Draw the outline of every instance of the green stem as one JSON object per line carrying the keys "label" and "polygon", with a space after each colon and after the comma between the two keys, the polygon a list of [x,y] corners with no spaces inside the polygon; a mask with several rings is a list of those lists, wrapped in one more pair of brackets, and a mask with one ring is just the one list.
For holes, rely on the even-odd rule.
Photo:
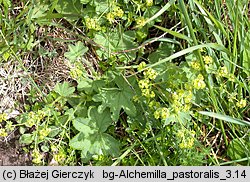
{"label": "green stem", "polygon": [[[163,162],[164,166],[168,166],[168,165],[165,159],[162,151],[157,141],[154,133],[151,126],[149,121],[147,117],[145,117],[146,120],[149,124],[149,128],[153,138],[156,145],[156,147],[159,152],[161,158]],[[146,113],[142,105],[141,104],[141,108],[142,108],[144,113]]]}

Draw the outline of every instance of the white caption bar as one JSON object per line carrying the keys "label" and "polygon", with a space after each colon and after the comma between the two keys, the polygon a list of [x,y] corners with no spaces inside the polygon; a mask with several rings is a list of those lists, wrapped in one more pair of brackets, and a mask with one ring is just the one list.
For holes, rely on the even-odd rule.
{"label": "white caption bar", "polygon": [[105,167],[85,167],[71,166],[67,167],[55,166],[42,167],[42,166],[37,167],[31,166],[18,166],[14,167],[6,166],[0,166],[0,181],[16,181],[20,182],[33,181],[38,182],[42,181],[61,182],[68,182],[72,181],[76,182],[80,181],[99,182],[110,182],[114,181],[125,182],[148,182],[152,181],[155,182],[172,182],[188,182],[186,181],[195,182],[215,182],[220,181],[243,182],[250,181],[250,167],[239,167],[233,166],[229,167],[225,166],[221,167],[217,166],[213,167],[175,167],[177,166],[167,167],[154,166],[150,167]]}

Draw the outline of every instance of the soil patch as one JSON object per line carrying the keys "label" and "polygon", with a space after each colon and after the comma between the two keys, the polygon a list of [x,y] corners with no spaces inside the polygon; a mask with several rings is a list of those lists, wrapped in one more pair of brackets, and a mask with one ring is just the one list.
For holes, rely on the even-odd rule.
{"label": "soil patch", "polygon": [[18,142],[19,135],[14,132],[9,136],[7,141],[0,140],[0,166],[25,166],[32,165],[32,160],[30,155],[23,152],[19,143]]}

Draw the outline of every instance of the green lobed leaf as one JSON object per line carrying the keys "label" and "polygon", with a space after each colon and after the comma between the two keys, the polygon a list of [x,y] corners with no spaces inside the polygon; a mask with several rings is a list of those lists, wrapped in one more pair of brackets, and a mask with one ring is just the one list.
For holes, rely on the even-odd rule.
{"label": "green lobed leaf", "polygon": [[101,113],[99,113],[95,107],[90,107],[88,111],[88,118],[76,118],[73,120],[73,124],[75,128],[79,131],[84,132],[90,128],[92,129],[90,130],[94,130],[98,132],[105,132],[110,124],[112,123],[112,119],[111,118],[110,113],[107,109],[105,110]]}
{"label": "green lobed leaf", "polygon": [[81,57],[82,56],[88,51],[88,47],[87,47],[81,42],[79,41],[75,44],[77,45],[69,45],[69,52],[67,52],[63,55],[71,61],[73,62],[77,60],[77,58]]}
{"label": "green lobed leaf", "polygon": [[119,152],[119,143],[113,137],[108,134],[104,133],[110,125],[112,122],[111,115],[110,117],[110,112],[107,110],[100,114],[95,107],[90,107],[89,110],[88,114],[88,118],[77,118],[73,120],[73,124],[75,128],[79,131],[81,131],[71,140],[70,141],[70,146],[77,150],[82,150],[82,153],[86,158],[88,153],[93,154],[101,155],[104,154],[109,154],[114,156],[118,154]]}
{"label": "green lobed leaf", "polygon": [[75,149],[78,150],[82,150],[82,155],[85,157],[87,157],[88,152],[89,153],[93,155],[95,154],[100,155],[106,154],[107,155],[117,156],[119,153],[119,142],[111,136],[109,134],[103,133],[95,133],[91,134],[87,133],[88,131],[84,132],[86,133],[81,132],[76,135],[70,142],[70,146]]}
{"label": "green lobed leaf", "polygon": [[24,134],[20,137],[19,142],[22,144],[31,144],[32,143],[34,138],[32,134]]}
{"label": "green lobed leaf", "polygon": [[119,87],[114,88],[102,89],[99,94],[95,95],[92,99],[96,102],[102,102],[102,106],[101,104],[98,109],[101,113],[107,107],[109,107],[112,114],[111,118],[115,121],[117,121],[118,120],[121,109],[125,109],[124,110],[127,114],[131,116],[135,116],[136,114],[136,109],[132,101],[132,99],[134,95],[134,93],[131,87],[128,83],[121,75],[117,75],[114,80],[116,84]]}
{"label": "green lobed leaf", "polygon": [[249,151],[250,144],[245,141],[244,139],[240,138],[236,138],[232,140],[229,145],[227,151],[228,156],[233,160],[236,160],[241,159],[250,155],[250,149]]}
{"label": "green lobed leaf", "polygon": [[57,83],[54,89],[54,91],[58,93],[60,95],[64,97],[67,97],[73,94],[75,90],[75,89],[74,87],[70,87],[69,83],[68,82],[64,82],[62,83]]}
{"label": "green lobed leaf", "polygon": [[[58,13],[63,14],[64,14],[64,15],[68,21],[73,21],[78,19],[80,17],[78,17],[81,13],[82,7],[81,9],[82,5],[81,2],[78,0],[58,0],[56,5],[55,8]],[[71,15],[78,15],[74,17],[75,16],[70,16]],[[70,15],[68,16],[66,15]]]}
{"label": "green lobed leaf", "polygon": [[[108,34],[106,33],[102,33],[98,32],[95,36],[94,41],[98,44],[105,48],[107,50],[98,50],[97,52],[100,57],[104,57],[103,56],[107,58],[109,57],[109,52],[114,52],[123,51],[131,49],[138,47],[138,45],[135,41],[136,36],[134,31],[119,32],[118,30]],[[136,52],[134,51],[130,51],[125,54],[118,54],[117,57],[118,55],[120,61],[127,60],[132,60],[136,58]]]}

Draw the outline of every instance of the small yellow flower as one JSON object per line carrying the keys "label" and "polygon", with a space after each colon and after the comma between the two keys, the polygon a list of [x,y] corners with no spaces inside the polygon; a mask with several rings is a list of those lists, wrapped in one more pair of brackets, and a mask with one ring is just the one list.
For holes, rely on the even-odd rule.
{"label": "small yellow flower", "polygon": [[202,89],[206,87],[206,85],[204,81],[204,78],[200,73],[197,78],[193,80],[193,84],[195,89],[200,90],[198,89]]}
{"label": "small yellow flower", "polygon": [[16,128],[12,125],[14,124],[10,121],[6,121],[6,126],[5,127],[8,132],[10,132],[14,130]]}
{"label": "small yellow flower", "polygon": [[159,119],[161,115],[161,113],[159,109],[155,111],[154,114],[155,119]]}
{"label": "small yellow flower", "polygon": [[178,101],[179,99],[177,92],[175,92],[171,94],[172,97],[174,101]]}
{"label": "small yellow flower", "polygon": [[176,114],[177,113],[180,111],[181,111],[182,105],[178,100],[176,102],[175,100],[173,104],[173,108]]}
{"label": "small yellow flower", "polygon": [[53,152],[57,152],[58,148],[57,150],[57,146],[53,145],[51,145],[51,151]]}
{"label": "small yellow flower", "polygon": [[152,101],[150,101],[149,104],[149,108],[153,109],[154,107],[159,108],[160,107],[160,103],[154,100]]}
{"label": "small yellow flower", "polygon": [[148,98],[154,98],[155,97],[155,93],[152,91],[149,90],[151,89],[143,89],[142,91],[142,95]]}
{"label": "small yellow flower", "polygon": [[38,150],[33,150],[32,155],[33,160],[32,161],[33,163],[38,164],[42,162],[41,160],[43,159],[43,155],[41,154],[40,153]]}
{"label": "small yellow flower", "polygon": [[232,82],[236,81],[235,80],[235,78],[234,74],[229,74],[228,76],[228,80]]}
{"label": "small yellow flower", "polygon": [[192,106],[191,104],[185,104],[183,108],[183,111],[186,112],[190,110]]}
{"label": "small yellow flower", "polygon": [[145,76],[145,77],[150,79],[153,80],[157,77],[157,72],[151,68],[148,68],[148,69],[143,72],[143,73]]}
{"label": "small yellow flower", "polygon": [[145,62],[141,62],[138,66],[138,71],[139,71],[143,70],[146,66],[146,63]]}
{"label": "small yellow flower", "polygon": [[224,67],[220,67],[218,71],[218,76],[223,77],[227,77],[228,76],[228,72],[227,67],[223,66]]}
{"label": "small yellow flower", "polygon": [[147,79],[142,79],[144,80],[140,80],[139,83],[139,87],[142,89],[146,88],[147,90],[149,87],[149,83],[151,82]]}
{"label": "small yellow flower", "polygon": [[198,50],[202,53],[206,52],[207,51],[203,48],[202,48]]}
{"label": "small yellow flower", "polygon": [[70,73],[69,73],[72,79],[76,79],[76,80],[80,78],[82,75],[83,77],[83,71],[77,68],[72,68],[71,70],[70,68]]}
{"label": "small yellow flower", "polygon": [[207,65],[212,63],[213,61],[212,57],[208,56],[204,56],[203,58],[206,65],[207,63]]}
{"label": "small yellow flower", "polygon": [[59,163],[61,163],[61,164],[65,161],[66,157],[65,151],[62,149],[60,149],[58,153],[59,154],[54,154],[53,157],[55,160],[56,161]]}
{"label": "small yellow flower", "polygon": [[181,98],[184,96],[185,92],[183,89],[179,89],[177,90],[178,94],[178,97]]}
{"label": "small yellow flower", "polygon": [[179,137],[181,141],[181,143],[179,145],[180,148],[185,149],[189,149],[193,147],[194,143],[195,132],[193,130],[189,132],[189,131],[184,130],[180,130],[179,132],[178,130],[177,137]]}
{"label": "small yellow flower", "polygon": [[120,7],[116,6],[115,8],[114,6],[113,12],[114,16],[121,18],[123,16],[124,12]]}
{"label": "small yellow flower", "polygon": [[142,27],[145,25],[146,21],[144,17],[139,17],[135,20],[137,25],[137,26],[141,28]]}
{"label": "small yellow flower", "polygon": [[133,100],[134,102],[138,102],[139,100],[139,98],[136,94],[134,97],[133,95]]}
{"label": "small yellow flower", "polygon": [[246,106],[247,102],[246,100],[242,99],[236,103],[236,106],[240,108],[244,108]]}
{"label": "small yellow flower", "polygon": [[109,22],[112,23],[114,22],[115,18],[114,14],[112,12],[108,12],[110,13],[107,13],[106,17]]}
{"label": "small yellow flower", "polygon": [[153,0],[146,0],[146,5],[147,7],[151,7],[153,4]]}
{"label": "small yellow flower", "polygon": [[170,115],[170,113],[168,109],[164,107],[164,108],[161,109],[161,118],[164,119],[168,118]]}
{"label": "small yellow flower", "polygon": [[180,138],[184,138],[185,134],[184,136],[184,131],[183,130],[179,130],[176,135],[176,136]]}
{"label": "small yellow flower", "polygon": [[101,28],[97,18],[89,18],[89,17],[85,19],[86,27],[89,29],[96,30],[98,30],[96,31],[101,30]]}
{"label": "small yellow flower", "polygon": [[0,137],[6,137],[8,134],[4,128],[0,128]]}
{"label": "small yellow flower", "polygon": [[7,119],[7,114],[6,113],[2,113],[1,115],[0,113],[0,124],[2,121],[6,121]]}
{"label": "small yellow flower", "polygon": [[189,92],[184,96],[184,99],[185,103],[190,103],[192,100],[193,95],[191,91],[187,91]]}
{"label": "small yellow flower", "polygon": [[193,60],[190,64],[191,67],[196,70],[200,70],[201,68],[201,67],[200,63],[196,60],[194,62]]}
{"label": "small yellow flower", "polygon": [[37,121],[40,121],[35,112],[32,111],[28,113],[28,118],[25,124],[27,127],[31,127],[36,124]]}
{"label": "small yellow flower", "polygon": [[154,91],[151,91],[150,96],[150,98],[154,98],[155,96],[155,95]]}
{"label": "small yellow flower", "polygon": [[39,139],[43,140],[47,135],[48,137],[49,132],[50,134],[51,129],[49,128],[44,128],[40,130],[39,131]]}
{"label": "small yellow flower", "polygon": [[184,85],[186,90],[192,91],[191,90],[193,89],[192,84],[188,83],[185,83]]}

